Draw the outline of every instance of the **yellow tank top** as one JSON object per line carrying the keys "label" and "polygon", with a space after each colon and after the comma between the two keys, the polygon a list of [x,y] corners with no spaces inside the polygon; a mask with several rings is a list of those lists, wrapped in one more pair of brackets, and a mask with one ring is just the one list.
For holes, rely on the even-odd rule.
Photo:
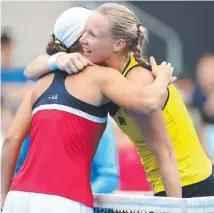
{"label": "yellow tank top", "polygon": [[[182,186],[193,184],[201,181],[205,179],[211,175],[212,171],[212,163],[206,155],[201,146],[192,122],[187,110],[183,102],[181,97],[176,88],[172,85],[168,86],[169,95],[168,100],[162,112],[164,117],[165,122],[168,130],[168,133],[173,144],[174,149],[176,153],[179,170]],[[123,132],[128,135],[130,139],[134,144],[141,158],[141,162],[144,166],[147,176],[148,181],[152,187],[155,193],[159,192],[164,191],[164,187],[161,179],[159,167],[154,156],[150,151],[147,146],[145,142],[139,126],[137,124],[123,109],[113,104],[112,110],[110,113],[113,117],[115,121]],[[139,66],[137,62],[132,58],[130,62],[123,72],[123,76],[126,76],[134,67]]]}

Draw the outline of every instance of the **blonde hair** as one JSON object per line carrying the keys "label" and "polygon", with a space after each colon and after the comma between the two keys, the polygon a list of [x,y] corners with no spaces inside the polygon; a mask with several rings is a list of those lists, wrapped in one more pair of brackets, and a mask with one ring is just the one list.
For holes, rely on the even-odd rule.
{"label": "blonde hair", "polygon": [[133,55],[137,62],[141,64],[145,62],[144,54],[143,54],[145,50],[145,44],[147,44],[148,40],[148,33],[147,28],[143,26],[133,12],[126,7],[122,5],[115,3],[106,3],[98,7],[96,11],[106,16],[110,22],[110,33],[113,39],[124,39],[126,42],[126,49],[127,49],[129,53],[133,53]]}

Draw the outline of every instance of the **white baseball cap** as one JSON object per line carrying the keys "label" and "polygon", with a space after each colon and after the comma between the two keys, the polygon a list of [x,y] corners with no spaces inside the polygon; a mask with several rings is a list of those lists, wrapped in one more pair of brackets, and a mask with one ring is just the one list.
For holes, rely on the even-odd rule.
{"label": "white baseball cap", "polygon": [[68,48],[77,41],[80,37],[84,29],[86,22],[88,18],[92,13],[93,12],[92,10],[81,7],[73,7],[63,12],[56,21],[54,28],[54,34],[58,40]]}

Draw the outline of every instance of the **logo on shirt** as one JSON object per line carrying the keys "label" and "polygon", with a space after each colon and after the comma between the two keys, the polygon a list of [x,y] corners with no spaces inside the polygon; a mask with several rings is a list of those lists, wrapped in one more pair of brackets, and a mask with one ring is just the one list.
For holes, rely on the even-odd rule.
{"label": "logo on shirt", "polygon": [[119,124],[122,125],[127,125],[125,119],[122,117],[118,117]]}
{"label": "logo on shirt", "polygon": [[58,96],[56,95],[52,95],[48,97],[48,99],[57,100],[58,98]]}

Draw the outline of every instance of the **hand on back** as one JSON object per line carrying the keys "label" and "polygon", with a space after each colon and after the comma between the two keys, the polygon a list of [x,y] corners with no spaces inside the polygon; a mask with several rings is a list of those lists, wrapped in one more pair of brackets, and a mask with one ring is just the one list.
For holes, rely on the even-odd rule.
{"label": "hand on back", "polygon": [[150,62],[152,69],[152,73],[155,78],[159,75],[165,76],[163,77],[169,80],[169,84],[170,84],[174,83],[177,78],[178,77],[173,77],[172,74],[173,76],[174,67],[171,66],[171,63],[166,63],[168,62],[164,61],[159,65],[158,66],[154,58],[154,57],[150,57]]}
{"label": "hand on back", "polygon": [[61,55],[57,58],[56,63],[59,69],[64,71],[68,73],[69,74],[77,73],[85,68],[86,66],[93,65],[93,63],[91,62],[85,57],[79,53],[66,53]]}

